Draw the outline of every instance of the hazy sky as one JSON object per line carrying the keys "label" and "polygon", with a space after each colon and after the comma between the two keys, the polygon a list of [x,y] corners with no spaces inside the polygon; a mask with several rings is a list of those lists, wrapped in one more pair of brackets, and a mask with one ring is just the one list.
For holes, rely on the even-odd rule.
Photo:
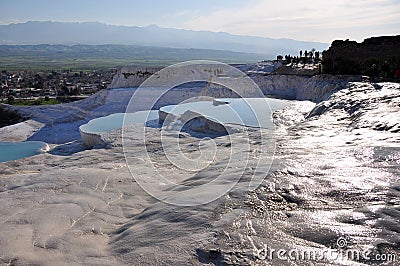
{"label": "hazy sky", "polygon": [[161,27],[168,27],[199,30],[224,31],[235,34],[260,36],[276,38],[291,38],[301,40],[320,41],[329,43],[335,39],[350,39],[361,40],[367,37],[381,35],[395,35],[400,34],[400,0],[273,0],[203,0],[199,1],[184,0],[43,0],[0,0],[0,24],[23,22],[30,20],[47,21],[71,21],[75,22],[96,21],[114,25],[143,26],[155,24]]}

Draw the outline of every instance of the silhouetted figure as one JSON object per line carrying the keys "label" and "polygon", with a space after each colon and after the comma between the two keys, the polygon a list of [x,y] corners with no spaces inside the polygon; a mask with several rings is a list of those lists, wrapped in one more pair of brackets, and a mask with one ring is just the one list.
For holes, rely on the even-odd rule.
{"label": "silhouetted figure", "polygon": [[390,66],[388,61],[385,61],[381,68],[382,69],[383,77],[387,78],[389,74],[390,70]]}
{"label": "silhouetted figure", "polygon": [[306,51],[305,49],[304,54],[305,59],[307,59],[308,55],[307,49]]}
{"label": "silhouetted figure", "polygon": [[289,62],[289,60],[288,55],[285,55],[285,61],[287,65]]}
{"label": "silhouetted figure", "polygon": [[376,64],[373,64],[369,70],[368,71],[368,75],[370,78],[370,83],[374,83],[375,81],[375,79],[378,75],[378,70]]}
{"label": "silhouetted figure", "polygon": [[304,51],[300,50],[300,59],[302,57],[303,53],[303,52]]}
{"label": "silhouetted figure", "polygon": [[315,53],[315,59],[318,60],[319,60],[320,54],[319,50],[318,52],[317,50]]}

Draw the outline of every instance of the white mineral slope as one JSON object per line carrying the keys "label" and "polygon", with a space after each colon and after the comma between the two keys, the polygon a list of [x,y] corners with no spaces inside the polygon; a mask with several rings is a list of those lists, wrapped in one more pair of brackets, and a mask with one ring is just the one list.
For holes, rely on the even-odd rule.
{"label": "white mineral slope", "polygon": [[[289,99],[296,100],[307,100],[315,102],[319,102],[328,97],[330,92],[342,87],[348,83],[348,82],[360,80],[361,77],[351,76],[318,75],[313,77],[294,75],[252,75],[251,78],[259,87],[266,96]],[[203,95],[218,98],[223,98],[238,97],[235,93],[228,89],[224,88],[205,87],[201,93]]]}
{"label": "white mineral slope", "polygon": [[341,119],[351,119],[351,125],[353,131],[362,130],[366,128],[378,131],[384,131],[396,133],[400,132],[400,85],[391,83],[382,83],[373,85],[364,83],[351,83],[345,88],[333,93],[328,99],[319,103],[310,113],[307,117],[314,117],[329,112],[338,111],[348,115]]}
{"label": "white mineral slope", "polygon": [[43,123],[38,122],[34,120],[28,120],[23,122],[8,126],[1,128],[0,129],[0,141],[7,142],[12,142],[25,141],[28,139],[46,125]]}
{"label": "white mineral slope", "polygon": [[[272,168],[259,188],[252,192],[245,192],[248,177],[266,174],[254,170],[256,161],[251,159],[242,178],[232,191],[212,203],[194,207],[176,207],[156,200],[145,193],[135,181],[128,170],[122,149],[120,132],[111,132],[108,149],[79,150],[72,152],[61,145],[50,153],[0,164],[0,260],[2,264],[77,265],[260,265],[297,265],[298,261],[280,260],[276,257],[266,261],[258,258],[253,253],[267,244],[270,249],[325,251],[334,248],[339,237],[346,237],[349,248],[371,251],[371,256],[379,253],[399,255],[400,167],[400,134],[397,130],[400,94],[399,84],[384,83],[374,86],[364,83],[351,83],[334,92],[310,113],[312,106],[304,103],[276,112],[274,116],[279,128],[275,133],[277,148]],[[214,138],[219,152],[213,164],[197,173],[189,173],[172,165],[163,153],[163,147],[176,144],[178,138],[182,152],[195,156],[199,139],[184,133],[170,132],[160,141],[160,129],[148,128],[146,144],[151,158],[141,152],[143,141],[136,136],[142,132],[140,128],[130,127],[131,134],[127,134],[131,141],[128,151],[137,161],[136,173],[146,173],[151,181],[154,169],[143,162],[152,161],[159,171],[175,182],[191,186],[213,180],[229,161],[230,139],[226,136]],[[252,156],[268,152],[260,148],[257,131],[235,133],[244,140],[248,133],[251,138],[250,148]],[[324,259],[314,263],[322,265],[366,265],[371,262],[364,260],[350,260],[346,257],[335,261]],[[166,186],[162,194],[174,196],[184,192],[173,186]],[[234,166],[230,178],[239,175]]]}
{"label": "white mineral slope", "polygon": [[69,156],[57,156],[49,154],[45,154],[2,164],[1,168],[0,189],[1,212],[0,225],[1,235],[0,260],[2,264],[19,265],[35,264],[40,265],[113,265],[120,264],[116,256],[112,254],[108,243],[116,230],[149,205],[152,200],[133,182],[130,174],[125,165],[123,156],[120,149],[83,151]]}
{"label": "white mineral slope", "polygon": [[[122,67],[118,69],[109,87],[110,88],[116,88],[137,87],[141,85],[146,79],[155,74],[163,68],[157,67],[147,67],[131,66],[129,67]],[[239,70],[244,72],[249,75],[256,74],[263,74],[270,73],[283,65],[279,62],[267,61],[262,62],[251,64],[235,65]],[[164,68],[164,74],[170,71]],[[206,66],[210,68],[210,65]]]}
{"label": "white mineral slope", "polygon": [[249,75],[256,74],[265,74],[270,73],[279,68],[283,66],[281,62],[273,61],[261,61],[263,62],[259,62],[251,64],[237,65],[233,65],[237,68],[245,73]]}
{"label": "white mineral slope", "polygon": [[141,85],[144,81],[152,75],[162,69],[159,67],[147,67],[131,66],[129,67],[122,67],[118,70],[114,76],[109,88],[126,88],[137,87]]}

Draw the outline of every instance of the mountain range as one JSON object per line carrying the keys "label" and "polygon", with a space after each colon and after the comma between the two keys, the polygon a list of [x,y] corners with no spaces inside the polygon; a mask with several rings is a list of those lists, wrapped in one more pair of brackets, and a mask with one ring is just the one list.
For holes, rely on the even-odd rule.
{"label": "mountain range", "polygon": [[309,50],[313,48],[317,50],[323,50],[327,49],[329,45],[325,43],[311,42],[288,39],[275,39],[264,37],[247,36],[235,35],[223,32],[197,31],[168,28],[163,28],[153,25],[144,27],[132,26],[119,26],[111,25],[95,22],[62,22],[40,21],[28,21],[28,22],[4,25],[0,25],[0,44],[9,45],[61,44],[66,45],[86,44],[90,45],[111,44],[149,46],[155,47],[208,49],[260,54],[264,55],[267,59],[271,59],[275,58],[277,54],[288,54],[297,55],[299,50]]}

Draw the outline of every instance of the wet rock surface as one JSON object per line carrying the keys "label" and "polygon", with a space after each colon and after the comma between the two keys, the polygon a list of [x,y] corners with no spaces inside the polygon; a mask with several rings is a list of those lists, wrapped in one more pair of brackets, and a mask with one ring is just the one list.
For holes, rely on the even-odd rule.
{"label": "wet rock surface", "polygon": [[[335,93],[326,101],[316,106],[307,120],[284,129],[285,133],[279,132],[276,158],[281,159],[283,168],[269,175],[262,186],[254,192],[245,194],[246,200],[231,198],[232,212],[239,213],[219,231],[215,245],[211,245],[211,249],[220,248],[220,260],[227,264],[241,264],[308,265],[309,261],[280,260],[276,253],[266,258],[257,253],[267,245],[268,250],[312,250],[317,254],[323,254],[324,250],[337,248],[338,238],[346,239],[346,249],[368,252],[368,258],[343,256],[335,260],[326,258],[310,262],[315,263],[339,265],[372,264],[397,265],[393,259],[399,257],[399,212],[400,140],[397,131],[377,131],[375,123],[384,123],[396,126],[400,122],[399,113],[400,86],[393,84],[380,84],[378,89],[370,84],[352,83],[346,88]],[[377,260],[391,254],[391,259]],[[277,117],[286,116],[284,109]],[[316,113],[323,106],[323,111]]]}

